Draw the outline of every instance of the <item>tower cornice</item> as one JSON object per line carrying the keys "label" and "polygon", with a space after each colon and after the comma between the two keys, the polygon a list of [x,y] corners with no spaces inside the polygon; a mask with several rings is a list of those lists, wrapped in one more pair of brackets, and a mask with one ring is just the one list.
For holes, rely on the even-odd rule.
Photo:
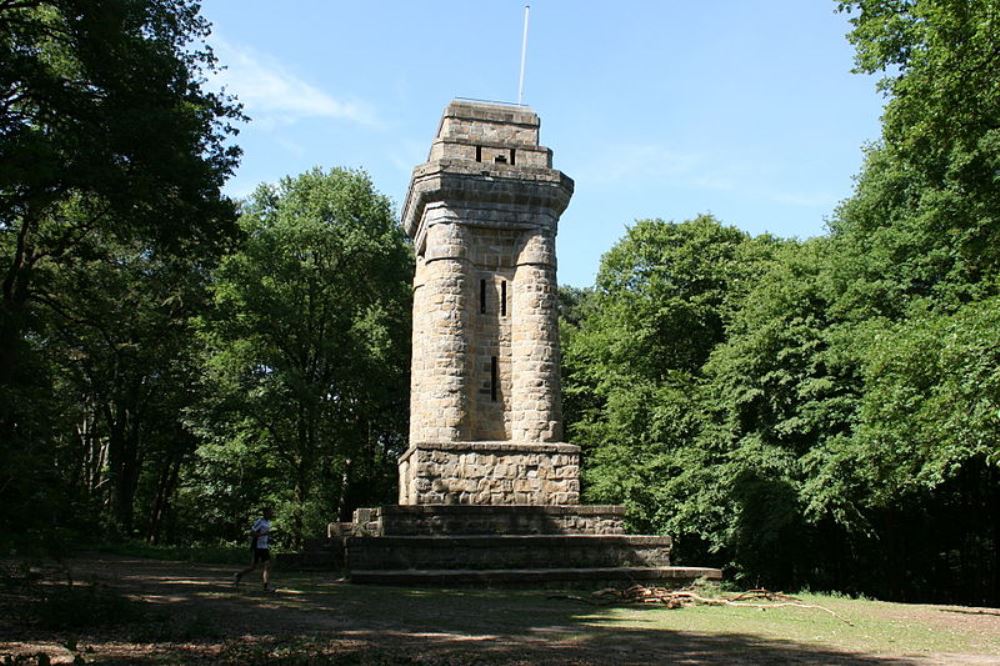
{"label": "tower cornice", "polygon": [[423,164],[414,169],[410,187],[402,211],[402,224],[407,234],[414,239],[420,235],[424,211],[427,205],[442,201],[484,204],[494,206],[527,206],[550,209],[554,218],[558,218],[567,206],[574,191],[574,181],[560,171],[542,167],[524,167],[470,162],[463,160],[445,159]]}

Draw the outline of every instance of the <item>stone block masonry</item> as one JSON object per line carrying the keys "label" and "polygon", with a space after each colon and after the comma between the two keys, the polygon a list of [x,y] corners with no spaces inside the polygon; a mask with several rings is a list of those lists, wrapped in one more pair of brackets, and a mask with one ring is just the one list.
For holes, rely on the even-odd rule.
{"label": "stone block masonry", "polygon": [[420,443],[412,447],[401,457],[399,465],[400,504],[433,505],[437,504],[516,505],[571,505],[579,503],[579,447],[566,444],[545,445],[502,442],[448,442],[444,443]]}
{"label": "stone block masonry", "polygon": [[427,163],[416,167],[403,210],[403,226],[414,240],[417,257],[414,292],[410,449],[400,460],[400,504],[554,505],[579,503],[579,448],[562,443],[559,372],[558,305],[555,247],[558,220],[573,192],[572,180],[551,167],[551,151],[539,145],[539,117],[527,108],[455,101],[446,108]]}
{"label": "stone block masonry", "polygon": [[442,506],[438,505],[398,505],[356,510],[349,534],[353,536],[445,536],[576,535],[609,536],[625,534],[624,507],[599,505],[581,506],[495,506],[463,505]]}
{"label": "stone block masonry", "polygon": [[447,569],[496,570],[514,566],[521,568],[559,569],[569,566],[574,568],[655,567],[669,561],[671,542],[670,537],[569,535],[489,536],[450,536],[414,536],[351,537],[347,545],[348,567],[391,570],[421,568],[434,570]]}

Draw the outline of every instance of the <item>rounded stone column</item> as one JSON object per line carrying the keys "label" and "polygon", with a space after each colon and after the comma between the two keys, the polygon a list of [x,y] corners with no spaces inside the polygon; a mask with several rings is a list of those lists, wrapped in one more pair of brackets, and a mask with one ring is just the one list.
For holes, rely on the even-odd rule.
{"label": "rounded stone column", "polygon": [[414,408],[425,399],[424,392],[426,384],[426,375],[429,369],[423,347],[427,334],[427,324],[430,318],[425,316],[427,312],[425,276],[426,268],[423,256],[417,254],[413,287],[412,324],[411,349],[411,403],[409,429],[409,442],[413,443],[425,440],[425,430],[428,426],[427,412]]}
{"label": "rounded stone column", "polygon": [[416,288],[414,304],[414,340],[411,385],[411,443],[459,441],[468,437],[467,353],[468,285],[466,252],[463,227],[456,224],[442,223],[428,226],[427,251],[418,265],[423,265],[418,274],[423,283]]}
{"label": "rounded stone column", "polygon": [[559,442],[562,436],[562,424],[560,400],[560,352],[558,332],[558,296],[556,279],[555,242],[554,234],[547,229],[532,232],[523,245],[516,268],[513,282],[511,362],[512,366],[511,439],[517,442]]}

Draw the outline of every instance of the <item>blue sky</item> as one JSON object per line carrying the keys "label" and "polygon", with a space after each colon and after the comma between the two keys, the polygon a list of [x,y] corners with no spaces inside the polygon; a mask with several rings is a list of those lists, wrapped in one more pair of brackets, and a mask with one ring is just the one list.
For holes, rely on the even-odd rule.
{"label": "blue sky", "polygon": [[[845,38],[849,17],[836,13],[834,0],[673,0],[609,3],[563,0],[534,0],[531,11],[524,101],[542,117],[542,142],[554,150],[554,165],[576,180],[576,194],[561,221],[558,242],[560,283],[590,286],[602,256],[637,218],[657,217],[679,221],[706,212],[750,232],[805,237],[821,234],[838,201],[849,195],[862,159],[862,145],[877,138],[882,102],[873,78],[850,73],[854,53]],[[328,0],[206,0],[202,12],[215,26],[210,42],[226,69],[213,83],[239,95],[253,121],[243,128],[237,142],[245,149],[241,168],[226,188],[231,195],[244,196],[258,184],[317,167],[362,167],[398,206],[405,194],[412,167],[424,161],[443,108],[455,96],[516,102],[524,2],[513,0],[393,0],[344,2]]]}

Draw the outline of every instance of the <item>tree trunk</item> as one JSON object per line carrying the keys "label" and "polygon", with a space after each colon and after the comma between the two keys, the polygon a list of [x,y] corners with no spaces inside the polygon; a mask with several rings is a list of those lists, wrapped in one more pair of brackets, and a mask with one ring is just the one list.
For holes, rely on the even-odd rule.
{"label": "tree trunk", "polygon": [[352,517],[348,501],[348,487],[350,479],[352,461],[351,457],[344,460],[341,476],[341,481],[336,513],[340,522],[349,522]]}
{"label": "tree trunk", "polygon": [[154,545],[159,544],[164,518],[170,509],[171,501],[179,481],[179,473],[182,462],[180,456],[167,465],[159,479],[156,496],[150,517],[147,533],[147,542]]}
{"label": "tree trunk", "polygon": [[108,462],[110,473],[114,515],[119,527],[125,535],[131,535],[133,527],[134,503],[139,472],[140,423],[138,417],[130,406],[119,404],[105,405],[105,412],[109,428],[109,445]]}
{"label": "tree trunk", "polygon": [[[2,284],[2,299],[0,299],[0,388],[13,386],[18,368],[18,356],[23,338],[23,327],[29,292],[29,282],[32,265],[35,259],[33,234],[37,223],[37,216],[30,210],[21,221],[21,225],[17,235],[11,264],[6,268]],[[0,415],[6,421],[8,415]]]}

